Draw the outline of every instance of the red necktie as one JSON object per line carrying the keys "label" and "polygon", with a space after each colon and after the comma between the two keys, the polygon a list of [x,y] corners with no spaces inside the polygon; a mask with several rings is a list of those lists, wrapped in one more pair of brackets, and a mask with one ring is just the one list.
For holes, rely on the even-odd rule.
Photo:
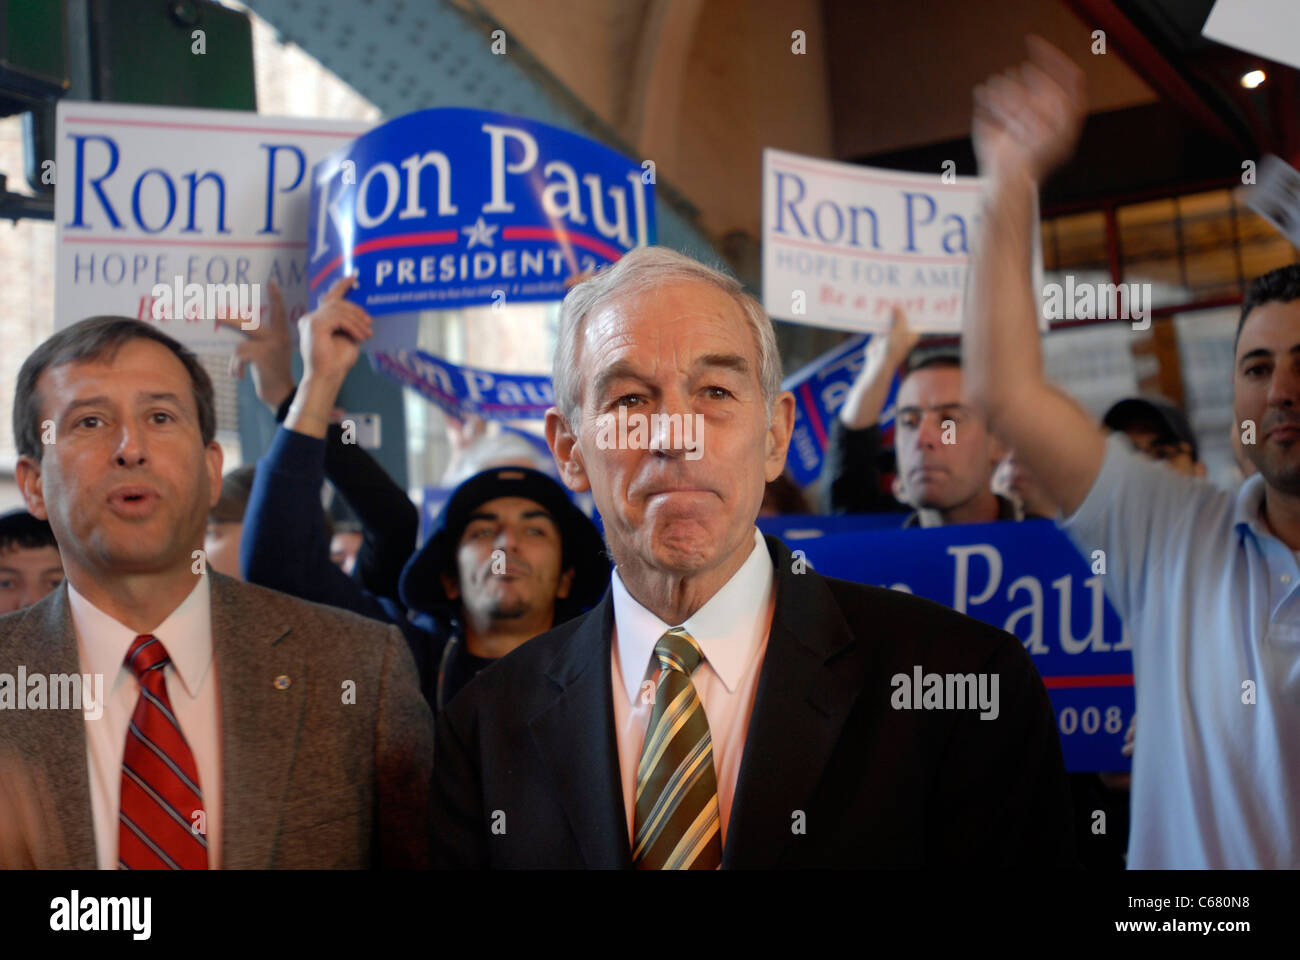
{"label": "red necktie", "polygon": [[124,750],[119,825],[119,869],[208,869],[207,838],[194,827],[204,821],[196,815],[204,808],[195,760],[173,713],[164,680],[164,668],[170,660],[161,642],[151,635],[139,635],[133,642],[125,661],[140,683],[140,696],[130,722]]}

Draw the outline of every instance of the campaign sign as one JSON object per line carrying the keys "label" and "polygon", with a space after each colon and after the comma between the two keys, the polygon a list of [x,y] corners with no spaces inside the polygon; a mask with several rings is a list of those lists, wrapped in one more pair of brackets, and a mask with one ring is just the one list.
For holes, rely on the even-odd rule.
{"label": "campaign sign", "polygon": [[375,315],[451,309],[475,305],[563,299],[567,277],[614,262],[631,249],[656,240],[653,171],[599,143],[561,129],[504,114],[461,108],[433,108],[399,117],[371,131],[318,164],[313,172],[312,211],[308,237],[310,302],[314,306],[336,278],[356,270],[360,281],[348,296]]}
{"label": "campaign sign", "polygon": [[1244,191],[1247,205],[1270,222],[1289,239],[1294,246],[1300,249],[1300,172],[1280,158],[1270,154],[1260,158],[1258,182],[1252,189]]}
{"label": "campaign sign", "polygon": [[[865,346],[870,336],[856,336],[847,340],[789,376],[783,381],[782,390],[793,392],[796,400],[795,420],[787,460],[787,468],[796,483],[804,488],[816,482],[821,472],[833,418],[837,415],[853,382],[861,372],[865,362]],[[898,379],[896,374],[879,421],[882,428],[888,428],[893,421]]]}
{"label": "campaign sign", "polygon": [[[983,181],[949,172],[907,173],[826,161],[771,149],[764,150],[763,201],[763,302],[771,316],[806,324],[861,332],[887,330],[893,306],[905,310],[911,328],[927,332],[959,333],[968,260],[980,209]],[[1041,277],[1041,254],[1035,241],[1034,277]]]}
{"label": "campaign sign", "polygon": [[777,536],[793,549],[800,548],[803,540],[863,530],[890,529],[895,530],[901,527],[908,514],[901,512],[881,512],[877,513],[851,513],[831,515],[813,514],[783,514],[772,516],[760,516],[755,523],[762,533]]}
{"label": "campaign sign", "polygon": [[950,526],[924,529],[855,531],[786,542],[823,575],[907,591],[928,598],[1019,636],[1043,678],[1052,702],[1067,768],[1072,771],[1127,771],[1131,762],[1121,754],[1124,736],[1135,712],[1131,639],[1104,595],[1104,557],[1083,557],[1050,520]]}
{"label": "campaign sign", "polygon": [[440,408],[458,418],[473,414],[489,420],[541,418],[555,402],[550,376],[499,372],[459,366],[418,349],[372,352],[372,363],[375,368],[412,388]]}
{"label": "campaign sign", "polygon": [[153,324],[193,349],[233,349],[242,335],[216,323],[220,318],[259,323],[271,306],[267,282],[278,284],[291,322],[306,312],[307,233],[311,166],[372,125],[364,122],[259,116],[250,112],[62,101],[56,106],[56,216],[55,329],[94,315],[128,315]]}

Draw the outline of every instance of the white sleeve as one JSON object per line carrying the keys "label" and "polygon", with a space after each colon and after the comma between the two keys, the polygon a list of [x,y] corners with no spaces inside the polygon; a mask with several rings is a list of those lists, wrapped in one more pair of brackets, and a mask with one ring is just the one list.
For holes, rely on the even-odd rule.
{"label": "white sleeve", "polygon": [[1231,508],[1231,495],[1203,479],[1182,474],[1136,453],[1121,432],[1108,437],[1103,467],[1088,494],[1073,515],[1057,521],[1091,566],[1098,559],[1094,551],[1103,550],[1106,570],[1103,583],[1113,606],[1125,623],[1134,623],[1143,599],[1160,602],[1166,591],[1179,586],[1172,581],[1177,571],[1187,571],[1189,554],[1203,548],[1221,549],[1208,534],[1215,525],[1204,522]]}

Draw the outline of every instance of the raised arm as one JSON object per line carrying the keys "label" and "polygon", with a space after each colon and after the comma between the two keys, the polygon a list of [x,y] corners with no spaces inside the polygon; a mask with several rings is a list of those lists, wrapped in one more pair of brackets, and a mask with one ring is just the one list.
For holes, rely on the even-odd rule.
{"label": "raised arm", "polygon": [[[418,512],[407,495],[368,452],[356,444],[343,444],[341,428],[332,422],[328,428],[324,456],[324,473],[360,519],[363,529],[363,542],[358,554],[353,576],[367,592],[399,603],[398,584],[403,566],[415,547],[419,521]],[[251,371],[256,393],[281,423],[286,419],[291,402],[298,398],[291,368],[292,342],[287,314],[279,288],[272,282],[269,314],[265,311],[260,326],[246,331],[235,320],[226,323],[244,336],[232,358],[231,375],[241,376],[246,369]],[[299,429],[294,432],[308,437],[316,432]],[[319,458],[310,451],[313,462]]]}
{"label": "raised arm", "polygon": [[340,282],[319,309],[302,318],[305,379],[282,428],[276,434],[257,471],[246,511],[241,556],[242,573],[251,581],[307,599],[349,609],[379,619],[394,619],[393,614],[330,561],[328,540],[320,500],[325,454],[325,435],[335,392],[357,355],[360,341],[370,335],[370,319],[356,306],[341,300],[347,288]]}
{"label": "raised arm", "polygon": [[864,364],[831,425],[822,470],[818,506],[821,513],[869,513],[906,511],[907,507],[879,488],[881,479],[878,459],[883,445],[879,423],[895,372],[921,337],[910,328],[902,311],[896,308],[891,317],[891,328],[885,335],[872,337],[865,350]]}
{"label": "raised arm", "polygon": [[1030,62],[988,81],[976,90],[972,135],[980,172],[989,181],[968,272],[963,339],[963,377],[967,402],[985,413],[991,432],[1012,447],[1049,496],[1069,516],[1082,503],[1100,471],[1106,449],[1097,423],[1075,402],[1044,378],[1037,318],[1037,301],[1031,278],[1032,229],[1038,183],[1071,154],[1085,115],[1083,73],[1066,56],[1039,38],[1029,38]]}
{"label": "raised arm", "polygon": [[838,414],[838,418],[848,429],[859,430],[879,423],[894,375],[920,339],[920,335],[909,326],[902,310],[895,307],[891,315],[891,326],[886,335],[872,337],[865,350],[865,362],[862,370],[852,385]]}

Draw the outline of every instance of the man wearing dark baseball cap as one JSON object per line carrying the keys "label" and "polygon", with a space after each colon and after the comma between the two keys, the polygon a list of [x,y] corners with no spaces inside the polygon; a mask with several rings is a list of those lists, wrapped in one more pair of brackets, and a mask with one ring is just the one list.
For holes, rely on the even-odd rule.
{"label": "man wearing dark baseball cap", "polygon": [[555,480],[533,469],[510,465],[482,471],[459,485],[441,511],[429,540],[407,561],[398,586],[403,605],[428,617],[424,624],[433,636],[442,635],[436,663],[420,664],[422,679],[432,683],[429,699],[437,711],[482,668],[529,640],[595,605],[608,587],[610,569],[602,537],[593,523],[571,501]]}
{"label": "man wearing dark baseball cap", "polygon": [[1150,458],[1163,462],[1176,471],[1192,476],[1206,476],[1206,466],[1200,461],[1197,440],[1185,415],[1180,409],[1159,399],[1133,397],[1120,400],[1110,407],[1102,419],[1103,426],[1111,431],[1124,433],[1137,451]]}

